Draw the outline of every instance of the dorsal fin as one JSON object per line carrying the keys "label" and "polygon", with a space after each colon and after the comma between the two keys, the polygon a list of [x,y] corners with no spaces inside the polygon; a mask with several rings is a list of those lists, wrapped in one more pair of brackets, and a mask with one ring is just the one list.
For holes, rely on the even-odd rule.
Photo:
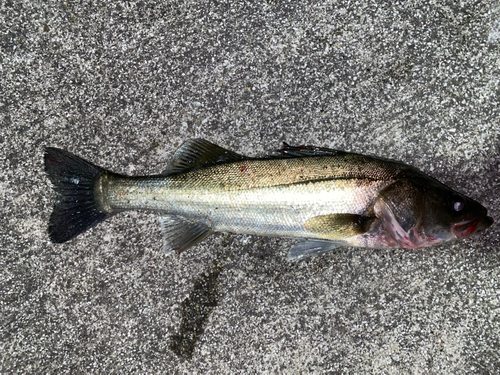
{"label": "dorsal fin", "polygon": [[229,150],[223,148],[203,139],[191,139],[184,142],[176,151],[166,170],[161,174],[166,175],[171,175],[194,170],[199,168],[222,163],[243,160],[245,157]]}
{"label": "dorsal fin", "polygon": [[335,156],[347,154],[348,152],[343,151],[339,150],[321,147],[311,146],[310,145],[304,146],[305,145],[297,146],[292,146],[283,141],[283,145],[281,149],[277,150],[281,155],[279,156],[292,157],[317,156],[322,156],[326,155]]}

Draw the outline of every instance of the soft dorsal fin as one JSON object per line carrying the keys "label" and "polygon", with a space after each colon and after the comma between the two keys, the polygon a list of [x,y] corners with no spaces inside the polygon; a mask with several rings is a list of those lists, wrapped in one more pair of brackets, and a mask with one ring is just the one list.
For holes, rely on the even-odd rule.
{"label": "soft dorsal fin", "polygon": [[206,166],[235,161],[243,160],[245,157],[229,150],[223,148],[203,139],[191,139],[184,142],[176,151],[166,170],[161,174],[166,175],[176,174],[193,170]]}

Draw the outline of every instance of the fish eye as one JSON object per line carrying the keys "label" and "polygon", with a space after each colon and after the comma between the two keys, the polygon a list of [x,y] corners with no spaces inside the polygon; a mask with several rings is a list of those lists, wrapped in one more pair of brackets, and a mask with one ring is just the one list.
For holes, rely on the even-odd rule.
{"label": "fish eye", "polygon": [[460,201],[456,201],[453,203],[453,207],[456,212],[457,212],[461,211],[464,207],[464,202]]}

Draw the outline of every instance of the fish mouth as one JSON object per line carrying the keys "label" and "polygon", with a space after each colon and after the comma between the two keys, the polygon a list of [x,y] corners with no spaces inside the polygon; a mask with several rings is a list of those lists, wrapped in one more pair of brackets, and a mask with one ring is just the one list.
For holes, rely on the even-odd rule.
{"label": "fish mouth", "polygon": [[467,220],[454,224],[451,229],[454,235],[459,239],[464,238],[474,233],[482,231],[486,229],[492,225],[494,221],[491,217],[487,216],[477,218],[468,220]]}

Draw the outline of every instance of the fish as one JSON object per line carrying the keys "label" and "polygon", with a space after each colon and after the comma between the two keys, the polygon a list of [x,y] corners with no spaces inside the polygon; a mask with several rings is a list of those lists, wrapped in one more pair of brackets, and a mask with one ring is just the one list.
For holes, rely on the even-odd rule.
{"label": "fish", "polygon": [[447,186],[412,166],[393,160],[327,148],[311,146],[291,146],[285,143],[278,153],[261,158],[244,156],[202,139],[191,139],[184,142],[176,151],[162,174],[150,176],[127,176],[105,170],[67,151],[47,146],[44,157],[45,170],[55,189],[56,197],[48,228],[49,237],[53,243],[64,243],[115,214],[130,210],[157,212],[163,233],[163,248],[166,253],[182,252],[199,243],[214,232],[222,232],[277,237],[296,238],[300,240],[288,251],[288,260],[299,260],[325,253],[341,246],[415,249],[428,247],[467,237],[490,227],[494,221],[481,204]]}

